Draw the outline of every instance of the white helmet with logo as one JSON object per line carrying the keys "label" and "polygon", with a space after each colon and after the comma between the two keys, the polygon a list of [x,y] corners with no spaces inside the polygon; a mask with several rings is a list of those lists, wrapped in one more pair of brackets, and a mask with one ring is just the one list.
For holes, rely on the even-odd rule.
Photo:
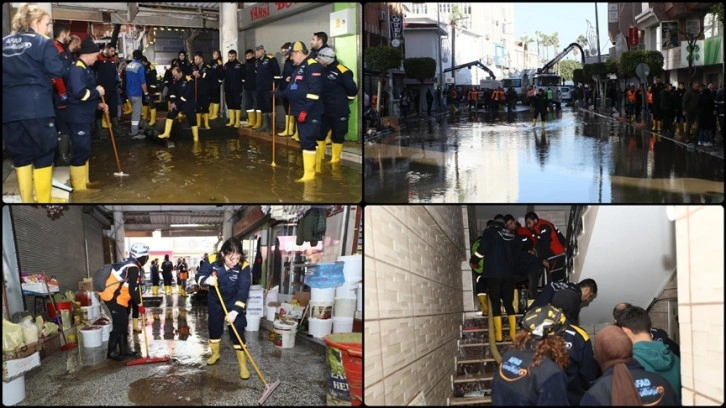
{"label": "white helmet with logo", "polygon": [[148,256],[149,254],[149,248],[147,245],[140,242],[139,242],[132,244],[130,250],[130,256],[137,259],[144,256]]}

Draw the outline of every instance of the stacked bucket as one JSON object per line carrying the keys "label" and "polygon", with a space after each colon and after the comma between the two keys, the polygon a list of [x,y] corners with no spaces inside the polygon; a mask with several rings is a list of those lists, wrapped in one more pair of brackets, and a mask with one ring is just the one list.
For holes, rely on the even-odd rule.
{"label": "stacked bucket", "polygon": [[322,338],[331,333],[333,324],[333,311],[336,289],[334,286],[329,288],[311,288],[311,297],[309,307],[310,307],[308,323],[308,333],[317,338]]}
{"label": "stacked bucket", "polygon": [[333,333],[348,333],[353,331],[353,322],[356,310],[357,302],[357,290],[360,284],[362,277],[362,256],[358,255],[342,256],[338,258],[338,262],[344,262],[344,269],[345,283],[335,289],[335,295],[334,312],[333,323]]}
{"label": "stacked bucket", "polygon": [[263,291],[261,285],[253,285],[250,289],[247,305],[246,314],[247,325],[245,331],[250,332],[259,332],[260,322],[264,314]]}

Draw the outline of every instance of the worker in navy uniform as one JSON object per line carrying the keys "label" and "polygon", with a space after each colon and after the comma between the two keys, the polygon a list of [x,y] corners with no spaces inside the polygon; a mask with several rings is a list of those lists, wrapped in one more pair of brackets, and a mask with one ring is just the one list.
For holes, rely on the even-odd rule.
{"label": "worker in navy uniform", "polygon": [[579,315],[581,308],[587,307],[597,296],[597,285],[595,281],[589,278],[581,281],[577,284],[569,282],[551,282],[544,287],[542,291],[534,300],[528,309],[552,303],[556,297],[558,302],[565,302],[573,307],[567,307],[568,319],[575,324],[579,324]]}
{"label": "worker in navy uniform", "polygon": [[259,109],[257,115],[262,115],[262,120],[257,119],[257,125],[252,128],[262,132],[271,131],[271,115],[273,110],[272,99],[273,83],[280,79],[280,69],[278,61],[273,54],[266,54],[263,44],[256,47],[256,76],[257,98]]}
{"label": "worker in navy uniform", "polygon": [[191,75],[184,77],[180,68],[176,67],[172,69],[173,78],[176,82],[172,87],[170,92],[171,108],[167,114],[164,133],[157,137],[164,139],[169,138],[174,119],[178,116],[180,112],[184,113],[192,130],[194,143],[198,142],[198,124],[196,120],[194,97],[194,86]]}
{"label": "worker in navy uniform", "polygon": [[261,123],[262,118],[259,109],[259,102],[257,96],[256,65],[255,51],[249,49],[245,51],[245,74],[243,78],[245,101],[245,108],[247,115],[247,124],[244,125],[245,128],[251,128],[257,126],[257,123]]}
{"label": "worker in navy uniform", "polygon": [[220,89],[225,77],[224,67],[220,50],[214,50],[212,54],[212,58],[209,63],[212,68],[210,72],[210,80],[211,84],[210,95],[210,111],[209,120],[215,120],[219,118],[219,111],[221,98]]}
{"label": "worker in navy uniform", "polygon": [[175,67],[179,67],[185,77],[192,74],[192,67],[187,57],[185,50],[180,50],[178,54],[178,58],[172,60],[171,64],[171,68]]}
{"label": "worker in navy uniform", "polygon": [[[680,348],[678,344],[670,338],[665,330],[658,328],[653,327],[650,329],[650,333],[652,340],[657,341],[665,343],[673,354],[680,358]],[[620,317],[626,309],[633,306],[632,304],[628,303],[619,303],[614,307],[613,312],[613,317],[616,323]]]}
{"label": "worker in navy uniform", "polygon": [[[206,364],[211,365],[216,364],[220,357],[220,345],[225,323],[229,325],[233,324],[240,336],[242,341],[246,343],[244,336],[246,324],[246,314],[248,297],[252,281],[251,270],[239,239],[233,237],[224,242],[220,251],[220,255],[214,263],[202,263],[196,277],[198,285],[210,285],[208,297],[208,318],[209,342],[212,355]],[[251,377],[247,367],[245,354],[236,335],[229,329],[230,338],[236,353],[240,369],[240,377],[245,380]],[[227,311],[226,316],[215,289],[210,286],[217,286]]]}
{"label": "worker in navy uniform", "polygon": [[680,405],[676,394],[669,383],[657,373],[647,372],[639,362],[633,358],[633,344],[625,332],[619,326],[611,325],[599,331],[595,337],[595,357],[601,368],[603,375],[595,381],[580,401],[580,406],[653,406]]}
{"label": "worker in navy uniform", "polygon": [[523,330],[518,331],[513,341],[514,348],[508,350],[503,356],[491,384],[492,392],[492,406],[526,406],[545,405],[564,406],[568,405],[567,392],[567,377],[563,369],[569,361],[565,343],[560,334],[567,328],[565,315],[559,309],[547,305],[543,307],[533,309],[524,316],[522,323]]}
{"label": "worker in navy uniform", "polygon": [[295,68],[291,81],[285,90],[277,90],[279,96],[288,98],[291,104],[291,114],[296,117],[299,133],[304,165],[304,176],[296,181],[301,182],[309,181],[315,179],[316,140],[321,130],[321,124],[324,107],[320,96],[322,91],[323,83],[323,67],[316,61],[308,56],[309,52],[303,42],[297,41],[292,44],[290,53],[295,64]]}
{"label": "worker in navy uniform", "polygon": [[325,48],[329,48],[328,43],[328,37],[326,33],[321,31],[322,32],[317,32],[313,33],[313,36],[311,40],[310,47],[311,51],[309,57],[312,58],[316,58],[318,54],[321,50]]}
{"label": "worker in navy uniform", "polygon": [[246,72],[246,65],[241,63],[237,58],[237,54],[236,50],[228,50],[228,60],[224,66],[224,88],[225,98],[229,119],[225,126],[233,126],[236,128],[240,128],[241,100]]}
{"label": "worker in navy uniform", "polygon": [[169,259],[169,255],[166,254],[163,261],[161,265],[162,276],[164,281],[164,287],[166,295],[171,296],[172,292],[172,272],[174,265]]}
{"label": "worker in navy uniform", "polygon": [[[597,379],[599,368],[597,363],[594,357],[592,344],[586,331],[567,318],[565,330],[561,334],[565,342],[569,357],[569,361],[565,369],[568,379],[568,397],[570,405],[577,406],[585,392],[589,389],[590,385]],[[566,317],[578,311],[573,309],[572,305],[557,298],[552,301],[551,305],[562,310]]]}
{"label": "worker in navy uniform", "polygon": [[[64,74],[65,68],[49,36],[50,14],[39,7],[22,4],[12,19],[12,33],[3,38],[3,130],[2,135],[4,147],[8,153],[15,168],[21,200],[25,203],[50,203],[53,165],[58,139],[53,102],[53,90],[50,78],[58,78]],[[35,201],[32,187],[35,187]]]}
{"label": "worker in navy uniform", "polygon": [[82,41],[80,56],[70,68],[66,84],[68,90],[69,100],[68,108],[63,110],[60,114],[67,129],[61,129],[61,132],[69,132],[72,143],[72,151],[70,165],[70,172],[71,182],[75,192],[80,192],[88,189],[89,168],[87,164],[91,151],[91,134],[98,109],[108,112],[108,106],[101,102],[101,96],[105,95],[105,89],[96,83],[95,72],[89,67],[98,60],[99,47],[89,38]]}
{"label": "worker in navy uniform", "polygon": [[357,86],[354,80],[352,71],[337,60],[335,52],[331,47],[321,48],[316,59],[325,68],[322,98],[325,110],[321,132],[317,142],[319,150],[319,156],[316,162],[316,172],[322,169],[320,164],[325,153],[326,135],[330,132],[332,143],[332,157],[329,163],[339,163],[345,136],[348,131],[350,111],[349,103],[355,100],[358,92]]}
{"label": "worker in navy uniform", "polygon": [[209,114],[210,94],[212,86],[212,77],[211,73],[212,69],[211,65],[205,62],[201,52],[195,52],[193,70],[192,76],[193,86],[195,86],[195,107],[197,124],[201,125],[203,120],[204,125],[201,129],[209,130]]}
{"label": "worker in navy uniform", "polygon": [[177,280],[179,288],[179,292],[180,296],[185,297],[187,296],[186,289],[186,283],[188,279],[189,275],[189,268],[186,262],[185,258],[182,257],[177,269]]}
{"label": "worker in navy uniform", "polygon": [[142,100],[143,104],[142,119],[146,120],[152,127],[156,124],[156,109],[157,109],[155,100],[158,92],[158,86],[157,73],[155,65],[151,63],[146,56],[141,56],[141,62],[145,70],[145,78],[149,97]]}
{"label": "worker in navy uniform", "polygon": [[128,309],[131,304],[136,305],[140,314],[146,313],[142,303],[138,285],[139,276],[143,276],[143,267],[149,257],[149,247],[142,243],[138,242],[131,245],[129,252],[129,258],[121,262],[112,265],[112,271],[107,280],[105,290],[99,293],[100,298],[104,300],[111,314],[112,322],[112,330],[109,337],[107,358],[119,361],[125,357],[138,356],[139,354],[130,350],[128,339],[128,317],[129,313]]}
{"label": "worker in navy uniform", "polygon": [[[111,119],[111,124],[106,123],[105,115],[101,113],[97,114],[96,124],[97,128],[106,128],[111,125],[115,135],[119,135],[118,126],[118,112],[119,106],[118,102],[119,96],[118,88],[120,81],[116,60],[116,52],[114,47],[108,44],[102,50],[93,66],[93,68],[96,73],[96,82],[104,88],[106,102],[109,108],[109,115]],[[101,138],[107,138],[102,134]]]}
{"label": "worker in navy uniform", "polygon": [[[65,74],[60,77],[52,79],[54,94],[54,104],[56,111],[56,129],[62,129],[58,122],[62,120],[59,115],[60,110],[67,108],[68,98],[67,91],[64,78],[67,74],[73,59],[67,45],[71,37],[69,24],[61,22],[55,22],[53,26],[54,45],[58,51],[58,54],[66,68]],[[70,135],[58,132],[58,148],[56,152],[56,158],[54,162],[55,166],[68,166],[70,162]]]}
{"label": "worker in navy uniform", "polygon": [[[294,63],[290,55],[289,50],[291,43],[286,41],[281,47],[281,52],[284,58],[283,67],[280,80],[278,82],[278,88],[284,90],[288,85],[291,79],[292,73],[294,69]],[[277,135],[282,137],[293,136],[295,135],[294,129],[295,123],[295,118],[291,115],[289,115],[289,102],[286,98],[282,98],[283,102],[283,107],[285,114],[285,125],[283,131],[277,134]],[[295,139],[299,141],[299,138]]]}
{"label": "worker in navy uniform", "polygon": [[159,296],[159,288],[160,278],[159,273],[160,271],[159,266],[160,268],[158,257],[152,261],[151,265],[150,272],[152,283],[152,296]]}

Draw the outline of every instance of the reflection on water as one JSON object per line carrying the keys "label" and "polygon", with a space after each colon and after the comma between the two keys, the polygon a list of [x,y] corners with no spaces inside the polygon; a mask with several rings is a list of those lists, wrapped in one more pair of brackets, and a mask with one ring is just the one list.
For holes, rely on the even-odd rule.
{"label": "reflection on water", "polygon": [[147,139],[142,141],[122,140],[116,142],[123,171],[128,177],[117,177],[112,174],[118,171],[112,147],[109,141],[94,142],[90,165],[90,179],[100,184],[97,191],[85,193],[74,193],[70,199],[74,202],[191,202],[222,203],[231,202],[262,203],[311,201],[315,202],[356,203],[360,201],[362,177],[359,170],[339,165],[333,166],[324,161],[322,174],[313,181],[305,183],[293,182],[303,174],[302,156],[299,149],[276,148],[275,161],[276,167],[272,167],[272,144],[257,139],[212,137],[200,130],[200,142],[195,144],[189,139],[174,140],[170,145],[159,139]]}
{"label": "reflection on water", "polygon": [[400,135],[385,143],[365,146],[366,201],[370,203],[387,202],[720,202],[723,198],[723,159],[684,146],[601,117],[566,110],[560,113],[549,113],[545,125],[533,127],[529,113],[518,113],[515,120],[502,113],[495,121],[481,115],[472,115],[455,120],[428,120],[411,124]]}

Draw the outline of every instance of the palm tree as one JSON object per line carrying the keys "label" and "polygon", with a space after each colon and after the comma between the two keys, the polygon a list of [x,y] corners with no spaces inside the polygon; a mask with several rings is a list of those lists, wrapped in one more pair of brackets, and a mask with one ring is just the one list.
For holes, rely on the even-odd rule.
{"label": "palm tree", "polygon": [[[585,52],[585,56],[588,56],[588,42],[585,36],[581,34],[577,38],[575,42],[583,48]],[[575,54],[577,57],[579,53],[579,49],[575,48]]]}
{"label": "palm tree", "polygon": [[550,60],[549,59],[549,47],[551,44],[552,40],[552,36],[543,33],[541,36],[542,36],[542,45],[544,46],[546,53],[546,58],[544,59],[545,63]]}
{"label": "palm tree", "polygon": [[534,41],[535,40],[529,37],[529,36],[525,34],[525,35],[521,36],[519,40],[523,43],[522,44],[524,52],[524,66],[527,67],[528,51],[528,44]]}
{"label": "palm tree", "polygon": [[559,46],[559,43],[558,32],[556,32],[551,36],[551,40],[550,45],[553,46],[553,58],[557,53],[558,52],[557,50]]}
{"label": "palm tree", "polygon": [[540,45],[542,41],[542,39],[543,33],[539,31],[535,31],[535,40],[537,43],[537,56],[538,62],[539,64],[540,56]]}

